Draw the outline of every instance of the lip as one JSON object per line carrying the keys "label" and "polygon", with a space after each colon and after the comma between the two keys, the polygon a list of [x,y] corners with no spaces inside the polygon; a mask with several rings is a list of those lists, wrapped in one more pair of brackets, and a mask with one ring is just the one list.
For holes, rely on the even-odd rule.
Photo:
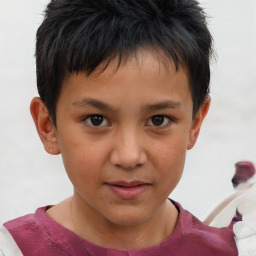
{"label": "lip", "polygon": [[133,181],[129,182],[125,181],[114,181],[116,182],[105,183],[112,193],[116,196],[124,200],[133,200],[141,196],[147,189],[151,184],[140,181]]}

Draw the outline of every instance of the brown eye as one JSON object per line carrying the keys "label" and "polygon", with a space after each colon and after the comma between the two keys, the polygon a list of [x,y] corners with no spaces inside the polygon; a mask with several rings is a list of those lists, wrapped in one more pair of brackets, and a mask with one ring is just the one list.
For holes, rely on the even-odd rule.
{"label": "brown eye", "polygon": [[160,127],[165,127],[169,126],[170,122],[171,122],[171,118],[167,116],[163,115],[155,115],[153,116],[148,120],[147,125],[151,126]]}
{"label": "brown eye", "polygon": [[156,126],[161,126],[163,123],[165,118],[163,117],[165,116],[159,116],[161,115],[157,116],[153,116],[152,119],[152,123]]}
{"label": "brown eye", "polygon": [[86,121],[88,125],[95,127],[100,127],[107,126],[109,124],[107,120],[104,116],[100,115],[98,115],[94,114],[96,115],[91,115],[86,118],[85,121]]}

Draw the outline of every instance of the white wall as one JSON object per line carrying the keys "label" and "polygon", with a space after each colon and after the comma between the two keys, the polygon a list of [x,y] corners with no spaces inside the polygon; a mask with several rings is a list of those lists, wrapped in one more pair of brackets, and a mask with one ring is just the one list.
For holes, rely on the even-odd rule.
{"label": "white wall", "polygon": [[[250,160],[256,163],[256,38],[256,0],[201,0],[202,4],[210,17],[210,26],[215,42],[218,59],[213,65],[211,96],[212,100],[211,109],[203,127],[196,147],[189,152],[183,178],[172,197],[197,216],[202,219],[214,205],[233,191],[230,180],[233,174],[235,161],[244,160]],[[35,32],[42,19],[41,15],[47,0],[15,0],[9,1],[0,0],[0,145],[0,222],[34,211],[37,207],[49,204],[54,204],[63,199],[72,193],[72,189],[61,163],[61,157],[46,154],[36,133],[29,111],[29,106],[31,98],[36,95],[35,66],[34,54]]]}

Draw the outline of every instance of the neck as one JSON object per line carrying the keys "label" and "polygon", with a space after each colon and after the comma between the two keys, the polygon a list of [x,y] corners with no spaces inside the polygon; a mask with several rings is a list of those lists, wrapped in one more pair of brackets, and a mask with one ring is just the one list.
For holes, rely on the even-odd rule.
{"label": "neck", "polygon": [[79,197],[74,196],[70,203],[71,215],[73,230],[75,233],[86,240],[91,242],[96,245],[108,248],[123,250],[129,250],[149,247],[160,243],[172,234],[175,228],[178,217],[177,209],[168,200],[160,207],[150,219],[143,223],[131,226],[127,225],[119,225],[111,222],[102,216],[97,215],[90,207],[81,207],[80,201]]}

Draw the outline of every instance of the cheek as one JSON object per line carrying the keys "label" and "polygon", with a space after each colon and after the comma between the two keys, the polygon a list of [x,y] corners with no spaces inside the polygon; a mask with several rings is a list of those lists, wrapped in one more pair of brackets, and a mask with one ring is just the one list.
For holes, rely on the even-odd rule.
{"label": "cheek", "polygon": [[153,153],[156,157],[155,158],[156,160],[159,159],[159,162],[168,164],[173,165],[177,164],[178,165],[183,162],[184,162],[187,149],[187,146],[188,136],[184,136],[184,134],[181,135],[183,136],[172,136],[168,138],[165,138],[162,140],[155,141],[154,145],[152,147],[154,151]]}
{"label": "cheek", "polygon": [[83,186],[86,182],[86,185],[90,186],[97,182],[100,177],[106,157],[105,151],[103,146],[99,147],[97,144],[93,143],[73,142],[71,140],[67,140],[61,143],[61,151],[64,165],[67,173],[72,183],[77,183]]}
{"label": "cheek", "polygon": [[153,163],[158,171],[159,173],[158,178],[160,182],[166,186],[170,186],[172,190],[176,185],[181,177],[184,167],[186,152],[186,139],[170,139],[165,141],[162,143],[156,143],[154,146],[154,152],[151,153],[154,154],[154,159]]}

